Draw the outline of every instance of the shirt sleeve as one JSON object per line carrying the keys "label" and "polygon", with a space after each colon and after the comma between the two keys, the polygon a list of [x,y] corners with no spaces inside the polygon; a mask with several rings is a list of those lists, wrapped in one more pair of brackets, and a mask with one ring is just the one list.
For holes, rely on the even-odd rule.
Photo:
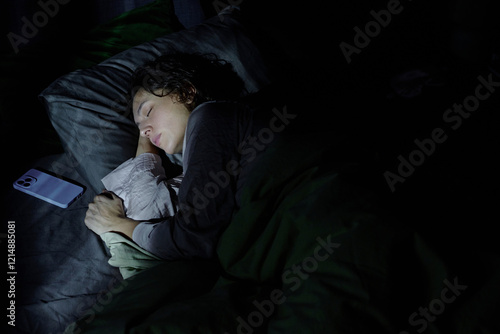
{"label": "shirt sleeve", "polygon": [[184,177],[179,190],[179,211],[174,215],[158,223],[144,222],[136,227],[133,234],[133,240],[146,250],[162,258],[171,260],[182,259],[211,258],[215,255],[216,244],[221,233],[229,223],[236,208],[236,194],[238,174],[238,167],[240,163],[239,144],[246,135],[248,124],[248,116],[244,107],[236,107],[232,104],[209,103],[193,111],[189,119],[185,137],[186,143],[183,155]]}

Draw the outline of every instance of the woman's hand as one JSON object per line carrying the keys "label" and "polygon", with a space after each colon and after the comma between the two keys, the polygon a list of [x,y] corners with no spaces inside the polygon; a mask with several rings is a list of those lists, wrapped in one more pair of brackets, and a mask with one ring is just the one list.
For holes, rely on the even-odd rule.
{"label": "woman's hand", "polygon": [[131,238],[132,238],[133,229],[140,223],[126,217],[124,210],[122,199],[117,196],[113,193],[105,190],[104,192],[96,196],[93,202],[89,204],[85,219],[85,225],[91,230],[97,234],[100,235],[107,232],[120,232]]}
{"label": "woman's hand", "polygon": [[144,153],[150,153],[159,154],[159,148],[153,145],[149,139],[149,138],[140,135],[139,137],[138,144],[136,152],[136,157],[141,154]]}

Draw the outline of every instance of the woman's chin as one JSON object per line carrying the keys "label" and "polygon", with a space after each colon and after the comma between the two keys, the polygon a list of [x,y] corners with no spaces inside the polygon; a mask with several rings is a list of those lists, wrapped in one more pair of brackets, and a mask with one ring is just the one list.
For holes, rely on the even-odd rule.
{"label": "woman's chin", "polygon": [[159,143],[158,147],[162,150],[167,154],[172,154],[170,155],[181,153],[183,148],[183,143],[181,140],[180,144],[163,143]]}
{"label": "woman's chin", "polygon": [[177,153],[181,153],[174,149],[176,148],[168,147],[160,147],[160,149],[164,151],[166,154],[170,154],[172,155]]}

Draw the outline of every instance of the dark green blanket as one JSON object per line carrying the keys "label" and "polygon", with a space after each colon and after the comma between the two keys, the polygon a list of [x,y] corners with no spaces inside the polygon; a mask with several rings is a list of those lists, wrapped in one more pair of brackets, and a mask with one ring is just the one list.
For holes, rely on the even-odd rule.
{"label": "dark green blanket", "polygon": [[202,262],[168,262],[140,273],[128,280],[104,297],[79,321],[67,332],[104,333],[420,333],[492,333],[498,330],[491,302],[500,298],[499,277],[498,260],[486,257],[482,259],[484,266],[476,265],[477,275],[462,275],[418,233],[406,227],[405,218],[388,215],[376,206],[376,194],[362,186],[366,174],[358,164],[336,161],[336,148],[325,144],[328,137],[290,138],[271,147],[257,168],[242,197],[242,206],[221,238],[218,250],[220,263]]}

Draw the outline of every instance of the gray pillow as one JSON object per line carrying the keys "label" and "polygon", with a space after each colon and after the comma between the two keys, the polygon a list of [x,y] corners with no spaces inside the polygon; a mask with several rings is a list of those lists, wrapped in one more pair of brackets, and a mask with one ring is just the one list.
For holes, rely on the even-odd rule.
{"label": "gray pillow", "polygon": [[[40,94],[40,99],[45,106],[51,121],[62,142],[64,148],[71,161],[68,166],[57,166],[54,172],[63,174],[65,169],[77,169],[80,174],[97,193],[104,188],[101,179],[120,164],[135,154],[138,132],[130,113],[129,82],[134,71],[137,67],[162,55],[176,51],[185,52],[213,53],[231,63],[236,71],[243,80],[248,93],[255,92],[270,82],[267,68],[261,54],[254,44],[241,21],[237,10],[226,10],[219,15],[189,29],[170,34],[127,50],[89,69],[77,70],[57,79]],[[173,161],[179,163],[179,156],[168,156]]]}

